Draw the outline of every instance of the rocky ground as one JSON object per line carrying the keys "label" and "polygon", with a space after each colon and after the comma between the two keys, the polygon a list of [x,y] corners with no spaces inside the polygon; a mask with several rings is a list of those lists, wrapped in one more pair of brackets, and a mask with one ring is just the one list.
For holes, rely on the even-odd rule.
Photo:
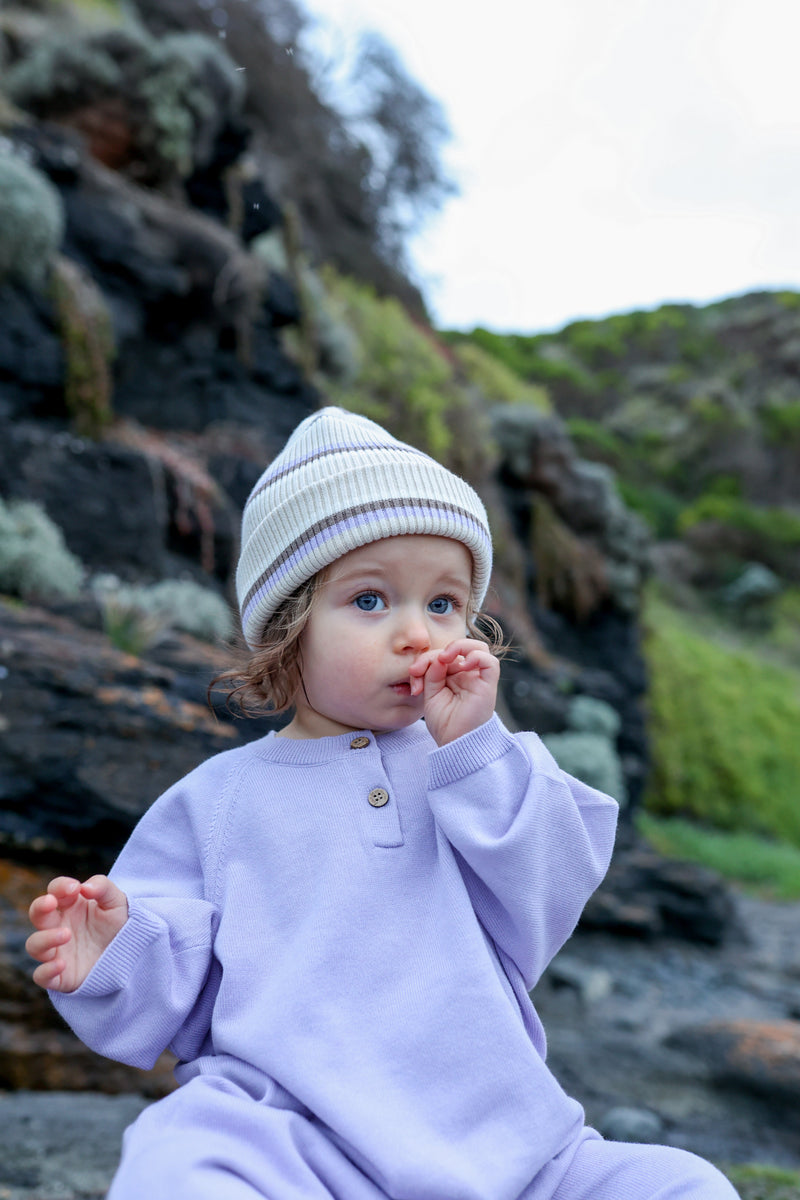
{"label": "rocky ground", "polygon": [[[578,932],[538,986],[535,999],[548,1030],[551,1065],[568,1090],[584,1102],[588,1118],[610,1136],[663,1142],[685,1147],[721,1163],[757,1162],[800,1170],[800,904],[780,905],[741,896],[736,898],[739,923],[723,945],[712,948],[675,939],[622,938],[599,932]],[[0,1094],[0,1200],[93,1200],[104,1195],[116,1163],[122,1131],[148,1101],[138,1095],[22,1091]]]}

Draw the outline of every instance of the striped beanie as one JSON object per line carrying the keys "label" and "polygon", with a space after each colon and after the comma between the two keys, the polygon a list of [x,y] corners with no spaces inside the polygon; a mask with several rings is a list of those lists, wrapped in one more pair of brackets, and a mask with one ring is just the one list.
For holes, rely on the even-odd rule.
{"label": "striped beanie", "polygon": [[463,543],[473,555],[473,596],[479,608],[488,587],[492,560],[491,540],[485,508],[472,487],[431,458],[394,438],[374,422],[339,408],[327,407],[302,420],[281,452],[262,474],[245,504],[236,585],[244,636],[249,646],[254,649],[270,616],[300,585],[346,553],[381,538],[410,534],[426,534],[452,538]]}

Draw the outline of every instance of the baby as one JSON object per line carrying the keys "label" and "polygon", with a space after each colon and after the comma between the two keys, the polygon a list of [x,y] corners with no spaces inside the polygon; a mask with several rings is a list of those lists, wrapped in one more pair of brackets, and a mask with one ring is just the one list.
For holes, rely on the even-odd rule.
{"label": "baby", "polygon": [[577,923],[582,907],[607,868],[614,840],[616,804],[560,770],[535,733],[510,734],[494,713],[500,665],[477,620],[491,572],[491,539],[483,504],[467,483],[363,417],[328,407],[303,421],[253,490],[245,508],[237,587],[243,630],[252,654],[234,687],[245,707],[293,712],[282,731],[209,759],[155,802],[135,830],[108,878],[55,879],[31,907],[34,976],[85,1043],[104,1055],[147,1069],[167,1046],[178,1056],[178,1090],[147,1109],[127,1132],[111,1200],[385,1200],[731,1200],[735,1191],[709,1163],[674,1148],[611,1143],[586,1126],[581,1106],[565,1094],[545,1063],[545,1036],[528,993]]}

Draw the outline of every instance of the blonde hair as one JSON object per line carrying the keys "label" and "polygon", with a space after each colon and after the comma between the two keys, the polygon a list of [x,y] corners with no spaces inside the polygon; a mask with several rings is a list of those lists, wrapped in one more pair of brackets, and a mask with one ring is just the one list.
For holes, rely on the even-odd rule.
{"label": "blonde hair", "polygon": [[[243,716],[258,717],[268,713],[279,715],[289,710],[302,686],[303,663],[300,639],[328,573],[325,568],[302,584],[280,605],[267,621],[257,646],[251,650],[244,643],[241,648],[242,659],[239,665],[215,677],[208,690],[227,691],[226,705],[231,708],[235,706]],[[467,635],[486,644],[495,656],[502,658],[506,652],[505,636],[498,621],[484,613],[469,611],[466,623]]]}

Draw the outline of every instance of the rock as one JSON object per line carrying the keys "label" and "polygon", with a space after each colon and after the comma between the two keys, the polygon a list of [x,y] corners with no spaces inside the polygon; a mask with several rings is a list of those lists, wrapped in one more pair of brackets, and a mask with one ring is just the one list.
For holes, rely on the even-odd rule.
{"label": "rock", "polygon": [[63,431],[46,430],[31,422],[19,422],[3,427],[0,439],[0,493],[9,498],[31,500],[40,504],[61,530],[68,547],[89,569],[111,571],[128,577],[138,572],[157,579],[166,572],[169,517],[166,499],[144,455],[124,447],[92,442]]}
{"label": "rock", "polygon": [[119,1160],[123,1130],[139,1115],[146,1103],[143,1098],[133,1095],[111,1097],[94,1093],[78,1096],[68,1092],[38,1093],[30,1091],[16,1091],[0,1097],[0,1199],[12,1200],[101,1200],[106,1194]]}
{"label": "rock", "polygon": [[609,972],[601,968],[592,968],[562,952],[553,961],[547,969],[547,977],[555,988],[569,987],[577,993],[583,1003],[589,1006],[596,1002],[606,998],[612,990],[613,980]]}
{"label": "rock", "polygon": [[230,747],[271,727],[269,720],[232,723],[221,706],[217,715],[205,703],[205,688],[215,672],[228,665],[228,655],[190,638],[175,639],[191,646],[191,666],[180,672],[120,653],[104,636],[34,608],[13,608],[0,603],[0,645],[5,673],[2,683],[4,723],[0,731],[0,852],[26,862],[44,862],[77,871],[107,869],[132,827],[157,795],[211,754]]}
{"label": "rock", "polygon": [[646,938],[670,936],[717,946],[735,933],[741,932],[732,892],[718,875],[692,864],[663,858],[634,838],[629,845],[618,846],[607,875],[597,892],[590,899],[581,917],[581,926],[586,929],[601,930]]}
{"label": "rock", "polygon": [[53,301],[49,296],[7,282],[0,285],[0,419],[13,419],[23,414],[41,418],[64,414],[64,362],[57,317]]}
{"label": "rock", "polygon": [[636,1143],[659,1144],[663,1139],[664,1123],[661,1117],[656,1113],[645,1109],[621,1106],[615,1106],[607,1111],[598,1124],[598,1131],[607,1139],[615,1141]]}
{"label": "rock", "polygon": [[272,724],[267,720],[233,722],[221,704],[216,715],[205,703],[205,689],[213,674],[227,665],[228,656],[190,638],[174,635],[165,651],[173,665],[156,665],[116,651],[104,636],[49,612],[0,604],[0,656],[3,717],[0,721],[0,1088],[50,1088],[162,1094],[172,1087],[172,1057],[164,1056],[152,1072],[144,1073],[102,1059],[85,1048],[60,1021],[45,993],[31,982],[32,964],[23,947],[29,932],[26,909],[55,873],[84,876],[109,868],[135,823],[158,794],[209,755],[260,735]]}
{"label": "rock", "polygon": [[800,1108],[800,1021],[719,1020],[678,1030],[666,1040],[669,1046],[697,1055],[707,1066],[713,1078],[719,1083],[740,1088],[765,1098],[771,1104],[782,1109],[788,1104]]}

